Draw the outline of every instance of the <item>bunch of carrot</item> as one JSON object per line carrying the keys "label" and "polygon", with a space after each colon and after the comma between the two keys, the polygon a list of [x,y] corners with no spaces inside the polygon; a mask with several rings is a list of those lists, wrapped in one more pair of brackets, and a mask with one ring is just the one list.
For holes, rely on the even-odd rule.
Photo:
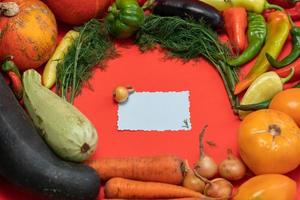
{"label": "bunch of carrot", "polygon": [[109,199],[165,199],[172,199],[183,198],[187,200],[199,199],[203,199],[207,200],[212,199],[200,193],[181,186],[184,178],[185,165],[182,159],[175,156],[158,156],[154,157],[140,157],[118,158],[100,158],[88,164],[97,171],[103,181],[106,181],[105,188],[105,197]]}

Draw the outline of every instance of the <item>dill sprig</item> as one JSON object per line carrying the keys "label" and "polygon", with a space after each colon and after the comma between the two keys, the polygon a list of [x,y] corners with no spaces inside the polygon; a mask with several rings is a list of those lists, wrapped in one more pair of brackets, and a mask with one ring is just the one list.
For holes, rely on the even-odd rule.
{"label": "dill sprig", "polygon": [[74,29],[79,32],[79,37],[77,38],[69,49],[64,59],[60,61],[57,67],[57,84],[56,82],[57,91],[62,97],[68,101],[73,104],[75,96],[79,94],[81,90],[83,83],[90,78],[92,73],[92,69],[96,66],[100,67],[104,67],[103,62],[106,59],[110,57],[115,54],[114,48],[104,24],[96,19],[92,19],[80,27]]}
{"label": "dill sprig", "polygon": [[136,43],[139,45],[141,50],[144,51],[155,47],[156,44],[160,44],[164,48],[173,56],[183,58],[184,60],[188,60],[202,56],[212,63],[218,71],[224,83],[232,107],[235,112],[235,106],[238,102],[237,98],[234,94],[233,90],[235,85],[238,80],[237,71],[225,63],[231,56],[230,50],[227,45],[221,43],[216,32],[213,30],[206,24],[202,21],[185,20],[178,17],[164,17],[151,14],[146,17],[146,18],[137,35]]}

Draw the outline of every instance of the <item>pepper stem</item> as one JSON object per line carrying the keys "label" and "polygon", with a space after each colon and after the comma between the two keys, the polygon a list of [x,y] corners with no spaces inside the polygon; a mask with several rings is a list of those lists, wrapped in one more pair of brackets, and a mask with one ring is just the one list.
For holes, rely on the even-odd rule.
{"label": "pepper stem", "polygon": [[295,71],[294,67],[292,67],[291,70],[290,74],[286,77],[285,78],[281,78],[281,81],[283,84],[289,81],[294,75]]}
{"label": "pepper stem", "polygon": [[13,61],[9,60],[5,60],[2,65],[2,71],[8,73],[6,72],[13,71],[20,79],[21,77],[20,73],[18,69],[18,68]]}
{"label": "pepper stem", "polygon": [[265,2],[264,9],[274,9],[282,11],[284,11],[284,9],[283,8],[279,6],[274,4],[269,4],[266,0]]}
{"label": "pepper stem", "polygon": [[236,109],[244,111],[255,111],[260,109],[264,109],[268,108],[269,104],[270,104],[270,100],[268,100],[266,101],[254,104],[240,105],[236,106]]}
{"label": "pepper stem", "polygon": [[296,27],[296,26],[291,17],[290,14],[287,13],[287,15],[291,25],[293,26],[291,27]]}

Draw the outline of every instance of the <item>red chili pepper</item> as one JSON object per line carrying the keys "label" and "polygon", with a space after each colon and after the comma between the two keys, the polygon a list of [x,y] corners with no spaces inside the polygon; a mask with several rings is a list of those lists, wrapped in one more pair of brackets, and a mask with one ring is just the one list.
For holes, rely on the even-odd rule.
{"label": "red chili pepper", "polygon": [[19,100],[22,99],[23,95],[23,87],[22,82],[20,78],[15,72],[11,71],[7,72],[7,74],[11,81],[11,86],[14,93]]}
{"label": "red chili pepper", "polygon": [[285,77],[290,74],[292,66],[294,69],[294,75],[291,79],[290,82],[294,82],[295,81],[300,80],[300,58],[298,59],[294,62],[287,66],[283,68],[276,70],[274,71],[281,77]]}
{"label": "red chili pepper", "polygon": [[230,41],[233,47],[234,52],[240,52],[244,50],[246,46],[246,32],[245,34],[247,27],[247,12],[245,8],[241,7],[233,7],[231,8],[225,9],[223,12],[225,27],[227,33]]}
{"label": "red chili pepper", "polygon": [[291,8],[295,6],[295,3],[299,1],[300,0],[268,0],[268,3],[275,4],[280,6],[284,8]]}

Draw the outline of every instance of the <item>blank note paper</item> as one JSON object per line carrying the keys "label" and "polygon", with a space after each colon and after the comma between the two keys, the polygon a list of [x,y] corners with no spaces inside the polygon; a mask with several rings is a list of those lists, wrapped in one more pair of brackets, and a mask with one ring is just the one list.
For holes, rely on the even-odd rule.
{"label": "blank note paper", "polygon": [[118,130],[130,130],[135,131],[139,130],[150,131],[164,131],[169,130],[173,131],[186,130],[191,130],[190,115],[189,109],[190,105],[189,100],[189,91],[184,91],[182,92],[136,92],[130,95],[129,100],[123,104],[119,104],[118,111]]}

